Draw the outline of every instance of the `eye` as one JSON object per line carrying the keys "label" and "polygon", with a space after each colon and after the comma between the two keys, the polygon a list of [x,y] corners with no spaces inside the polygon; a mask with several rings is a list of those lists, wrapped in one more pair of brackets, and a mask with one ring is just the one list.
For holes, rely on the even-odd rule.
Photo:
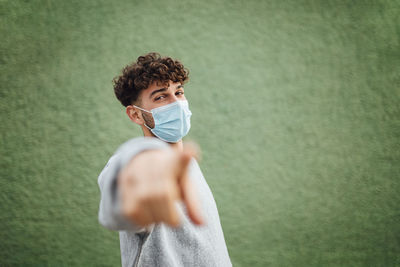
{"label": "eye", "polygon": [[177,95],[184,95],[184,92],[182,91],[178,91],[174,94]]}
{"label": "eye", "polygon": [[162,99],[165,98],[165,95],[160,95],[158,96],[153,100],[157,101]]}

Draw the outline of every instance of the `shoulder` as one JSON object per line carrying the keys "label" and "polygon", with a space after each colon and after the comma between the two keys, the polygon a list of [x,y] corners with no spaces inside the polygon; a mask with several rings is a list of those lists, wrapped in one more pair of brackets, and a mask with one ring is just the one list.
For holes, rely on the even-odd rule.
{"label": "shoulder", "polygon": [[163,149],[167,149],[165,150],[171,149],[168,144],[156,138],[152,137],[138,137],[129,140],[122,144],[117,150],[114,154],[119,161],[122,166],[126,164],[130,159],[141,152],[148,150]]}
{"label": "shoulder", "polygon": [[162,141],[157,138],[151,137],[137,137],[129,140],[125,142],[117,149],[116,153],[121,152],[119,151],[123,151],[126,149],[139,148],[165,148],[169,147],[168,144]]}

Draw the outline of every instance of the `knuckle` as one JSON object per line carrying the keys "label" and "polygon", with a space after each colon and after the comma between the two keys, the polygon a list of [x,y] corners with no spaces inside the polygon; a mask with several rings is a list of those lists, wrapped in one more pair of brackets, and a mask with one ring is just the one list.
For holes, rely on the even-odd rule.
{"label": "knuckle", "polygon": [[140,198],[138,200],[139,205],[143,206],[148,204],[152,202],[153,197],[152,194],[148,194],[140,196]]}
{"label": "knuckle", "polygon": [[154,199],[158,202],[166,202],[168,199],[168,192],[165,190],[161,190],[157,192],[154,195]]}
{"label": "knuckle", "polygon": [[172,218],[169,220],[169,224],[174,227],[180,226],[179,225],[179,219],[177,218]]}
{"label": "knuckle", "polygon": [[134,221],[136,223],[142,226],[145,226],[151,223],[148,221],[148,220],[141,217],[137,217],[139,218],[135,218]]}
{"label": "knuckle", "polygon": [[144,191],[144,190],[140,190],[142,191],[136,192],[137,193],[136,197],[136,201],[140,206],[144,205],[148,203],[150,198],[151,198],[151,195],[147,192]]}
{"label": "knuckle", "polygon": [[130,218],[135,219],[139,218],[141,213],[139,208],[136,206],[131,206],[130,208],[126,209],[125,210],[124,214],[125,216]]}

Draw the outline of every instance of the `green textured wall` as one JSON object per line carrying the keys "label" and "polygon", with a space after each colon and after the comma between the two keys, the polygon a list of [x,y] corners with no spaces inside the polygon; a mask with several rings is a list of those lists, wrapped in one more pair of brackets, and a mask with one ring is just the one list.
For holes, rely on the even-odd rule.
{"label": "green textured wall", "polygon": [[115,149],[124,141],[142,133],[128,119],[113,94],[111,80],[127,64],[143,53],[155,51],[181,59],[190,70],[191,80],[185,87],[193,113],[191,137],[199,143],[203,151],[202,169],[216,198],[230,255],[234,266],[400,266],[400,1],[228,1],[61,1],[2,1],[1,6],[1,73],[0,248],[0,266],[119,266],[120,262],[118,235],[101,227],[97,221],[99,194],[97,176]]}

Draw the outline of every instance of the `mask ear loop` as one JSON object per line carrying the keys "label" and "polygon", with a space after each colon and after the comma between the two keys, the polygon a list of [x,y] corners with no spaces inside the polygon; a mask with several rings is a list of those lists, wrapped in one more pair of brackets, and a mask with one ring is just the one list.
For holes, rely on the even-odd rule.
{"label": "mask ear loop", "polygon": [[[150,111],[148,111],[135,105],[131,105],[141,110],[152,114],[152,112]],[[145,124],[147,123],[145,121],[144,126],[150,130],[150,131],[153,129],[151,128]]]}
{"label": "mask ear loop", "polygon": [[139,107],[135,105],[131,105],[143,111],[150,113],[152,113],[152,112]]}

